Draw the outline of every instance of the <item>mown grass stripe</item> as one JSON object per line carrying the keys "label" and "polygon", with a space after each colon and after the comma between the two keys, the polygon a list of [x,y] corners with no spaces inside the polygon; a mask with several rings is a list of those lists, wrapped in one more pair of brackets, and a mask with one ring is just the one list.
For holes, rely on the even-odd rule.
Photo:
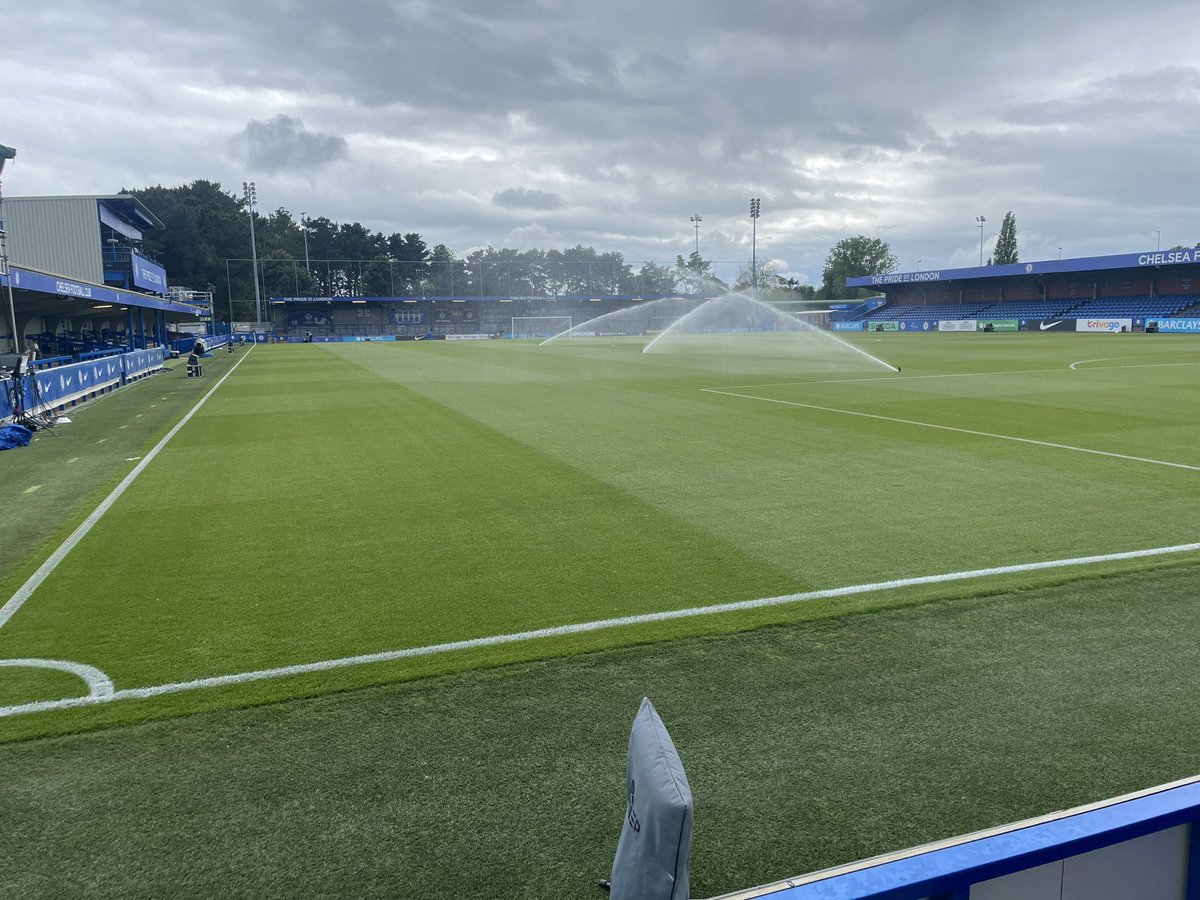
{"label": "mown grass stripe", "polygon": [[4,626],[71,551],[87,534],[169,442],[221,386],[225,381],[250,354],[247,353],[210,389],[130,472],[97,507],[30,577],[0,609],[0,629]]}
{"label": "mown grass stripe", "polygon": [[232,685],[449,652],[564,636],[683,618],[688,618],[917,586],[975,579],[993,576],[1200,551],[1200,542],[1172,546],[931,575],[704,606],[617,617],[600,620],[368,654],[145,687],[119,690],[109,694],[30,703],[0,708],[0,717],[78,707],[119,700],[144,699],[187,691]]}

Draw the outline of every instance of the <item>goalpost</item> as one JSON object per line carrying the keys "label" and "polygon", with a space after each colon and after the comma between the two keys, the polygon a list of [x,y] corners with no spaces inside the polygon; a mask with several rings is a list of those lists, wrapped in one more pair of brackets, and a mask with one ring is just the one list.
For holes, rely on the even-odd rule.
{"label": "goalpost", "polygon": [[512,317],[510,336],[514,338],[548,338],[572,329],[572,316],[518,316]]}

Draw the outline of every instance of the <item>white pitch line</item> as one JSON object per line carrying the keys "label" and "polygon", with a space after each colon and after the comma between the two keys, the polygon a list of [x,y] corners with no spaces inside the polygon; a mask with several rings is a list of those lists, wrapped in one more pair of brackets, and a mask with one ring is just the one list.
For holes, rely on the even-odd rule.
{"label": "white pitch line", "polygon": [[220,387],[249,354],[245,354],[229,370],[155,446],[51,555],[0,609],[0,628],[2,628],[32,594],[92,528],[166,445]]}
{"label": "white pitch line", "polygon": [[[930,374],[924,375],[902,375],[898,380],[895,373],[891,375],[827,380],[815,380],[746,384],[727,386],[711,389],[715,391],[753,388],[876,382],[900,383],[909,381],[933,379],[981,377],[998,377],[1014,375],[1056,373],[1062,371],[1060,367],[1026,370]],[[1172,367],[1200,365],[1196,362],[1142,364],[1090,367],[1094,370],[1133,368]],[[1071,370],[1078,371],[1077,367],[1085,363],[1135,357],[1119,357],[1077,361],[1067,366]]]}
{"label": "white pitch line", "polygon": [[946,373],[922,375],[905,375],[901,373],[899,379],[896,372],[888,376],[877,376],[841,379],[799,381],[734,385],[711,389],[717,391],[751,388],[835,384],[843,384],[885,381],[895,383],[917,380],[974,377],[983,377],[1060,372],[1060,367],[1029,370],[1019,370],[986,372]]}
{"label": "white pitch line", "polygon": [[[1096,366],[1088,367],[1083,371],[1102,371],[1114,369],[1141,368],[1175,367],[1192,366],[1200,364],[1195,362],[1183,362],[1179,363],[1134,364],[1127,364],[1115,366]],[[1070,367],[1072,370],[1079,371],[1076,367],[1084,362],[1090,362],[1085,360],[1078,363],[1073,363]]]}
{"label": "white pitch line", "polygon": [[117,690],[107,697],[87,696],[0,707],[0,717],[78,707],[120,700],[143,699],[201,689],[226,686],[470,649],[587,633],[627,626],[761,608],[931,584],[937,584],[1010,574],[1200,551],[1200,542],[1180,545],[923,576],[697,607],[634,615],[527,631],[361,655],[145,687]]}
{"label": "white pitch line", "polygon": [[114,693],[113,683],[102,671],[92,666],[71,661],[25,658],[27,659],[0,659],[0,667],[31,668],[40,668],[64,671],[77,676],[87,684],[89,691],[89,698],[95,700],[110,699]]}
{"label": "white pitch line", "polygon": [[1200,471],[1200,466],[1165,461],[1033,439],[925,422],[799,402],[751,395],[702,387],[703,392],[820,411],[909,425],[1052,448],[1194,471]]}

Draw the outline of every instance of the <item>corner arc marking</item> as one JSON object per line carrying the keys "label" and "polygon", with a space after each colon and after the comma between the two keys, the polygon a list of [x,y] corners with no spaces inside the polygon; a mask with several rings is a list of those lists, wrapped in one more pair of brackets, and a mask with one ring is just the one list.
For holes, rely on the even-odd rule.
{"label": "corner arc marking", "polygon": [[25,658],[21,659],[0,659],[0,667],[23,668],[37,668],[63,671],[78,677],[88,686],[88,699],[103,700],[111,698],[115,692],[114,684],[101,670],[86,664],[63,660],[54,660],[34,658]]}

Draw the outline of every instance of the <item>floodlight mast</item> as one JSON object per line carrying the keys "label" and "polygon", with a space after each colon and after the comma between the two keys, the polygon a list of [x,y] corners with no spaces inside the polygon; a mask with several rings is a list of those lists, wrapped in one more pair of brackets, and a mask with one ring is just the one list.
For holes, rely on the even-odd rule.
{"label": "floodlight mast", "polygon": [[250,221],[250,229],[252,252],[253,277],[256,303],[256,334],[262,331],[262,308],[257,260],[254,221],[256,198],[256,184],[252,182],[243,182],[244,198],[247,205]]}
{"label": "floodlight mast", "polygon": [[[13,349],[15,353],[20,354],[22,350],[16,322],[12,282],[9,272],[9,265],[6,230],[4,226],[3,213],[2,188],[0,190],[0,273],[4,276],[6,284]],[[0,144],[0,174],[2,174],[5,162],[15,158],[16,152],[15,148]]]}
{"label": "floodlight mast", "polygon": [[750,203],[750,215],[752,222],[752,286],[757,291],[758,283],[756,256],[756,224],[760,214],[761,202],[761,198],[751,198]]}

